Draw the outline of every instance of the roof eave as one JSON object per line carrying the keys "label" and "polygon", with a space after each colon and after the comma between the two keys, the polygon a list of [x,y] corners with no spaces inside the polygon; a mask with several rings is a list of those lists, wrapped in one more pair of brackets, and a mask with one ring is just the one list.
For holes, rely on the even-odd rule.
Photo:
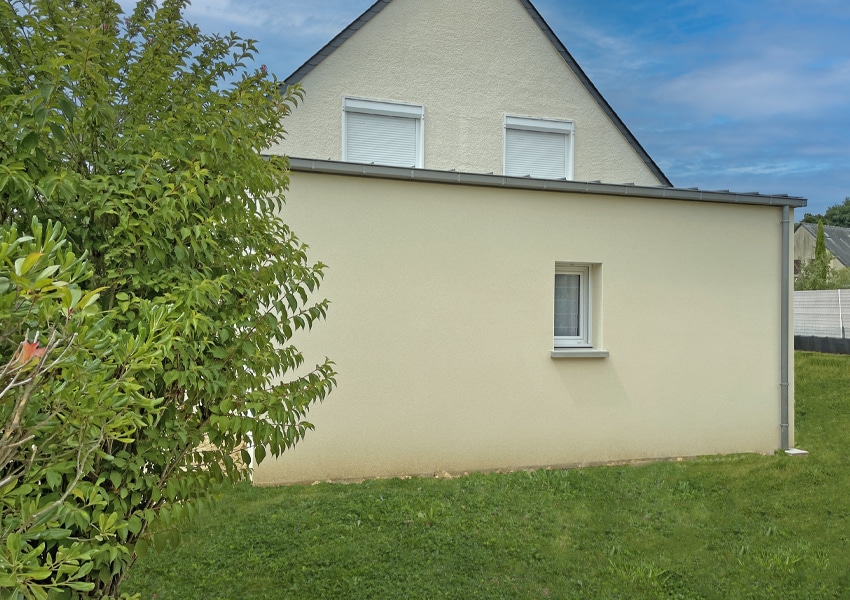
{"label": "roof eave", "polygon": [[411,181],[556,192],[561,192],[642,198],[678,200],[746,205],[806,207],[807,199],[785,195],[766,195],[755,193],[736,193],[732,192],[677,188],[669,186],[639,186],[631,184],[613,184],[609,183],[512,177],[501,175],[400,167],[291,157],[289,161],[291,171]]}

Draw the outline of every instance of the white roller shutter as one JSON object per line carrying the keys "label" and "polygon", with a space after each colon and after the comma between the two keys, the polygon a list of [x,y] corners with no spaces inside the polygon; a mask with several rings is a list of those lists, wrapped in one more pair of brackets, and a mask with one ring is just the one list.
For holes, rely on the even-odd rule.
{"label": "white roller shutter", "polygon": [[417,120],[412,118],[353,112],[348,112],[346,116],[346,160],[353,162],[371,163],[394,166],[415,167],[417,163]]}
{"label": "white roller shutter", "polygon": [[571,148],[572,122],[506,116],[505,128],[505,175],[511,176],[555,179],[572,178]]}
{"label": "white roller shutter", "polygon": [[567,162],[566,141],[566,136],[562,134],[514,129],[508,129],[506,133],[506,175],[513,176],[529,176],[537,178],[550,178],[554,179],[566,177]]}

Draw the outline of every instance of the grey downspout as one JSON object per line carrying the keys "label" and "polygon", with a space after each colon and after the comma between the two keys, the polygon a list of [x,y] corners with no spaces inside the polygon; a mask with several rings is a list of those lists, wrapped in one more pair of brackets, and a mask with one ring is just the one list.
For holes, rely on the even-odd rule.
{"label": "grey downspout", "polygon": [[781,335],[780,402],[780,442],[781,450],[788,450],[790,446],[789,439],[790,435],[789,408],[789,338],[790,316],[790,279],[789,275],[790,269],[790,206],[782,206],[782,228],[781,271]]}

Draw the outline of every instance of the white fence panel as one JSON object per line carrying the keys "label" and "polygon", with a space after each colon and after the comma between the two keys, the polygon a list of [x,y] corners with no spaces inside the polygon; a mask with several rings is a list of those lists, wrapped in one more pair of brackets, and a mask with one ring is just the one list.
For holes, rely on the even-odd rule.
{"label": "white fence panel", "polygon": [[794,336],[809,336],[839,338],[845,338],[845,328],[850,321],[850,290],[818,290],[814,291],[794,291]]}

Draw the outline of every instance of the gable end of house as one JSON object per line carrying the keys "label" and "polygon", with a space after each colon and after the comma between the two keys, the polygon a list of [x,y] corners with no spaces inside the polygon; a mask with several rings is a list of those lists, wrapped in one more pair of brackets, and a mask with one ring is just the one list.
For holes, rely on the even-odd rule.
{"label": "gable end of house", "polygon": [[[655,176],[662,185],[673,187],[672,183],[643,147],[595,86],[545,20],[529,0],[517,0],[537,25],[575,76],[651,173]],[[298,83],[326,58],[334,52],[385,8],[393,0],[378,0],[321,49],[284,80],[284,85],[288,86]]]}

